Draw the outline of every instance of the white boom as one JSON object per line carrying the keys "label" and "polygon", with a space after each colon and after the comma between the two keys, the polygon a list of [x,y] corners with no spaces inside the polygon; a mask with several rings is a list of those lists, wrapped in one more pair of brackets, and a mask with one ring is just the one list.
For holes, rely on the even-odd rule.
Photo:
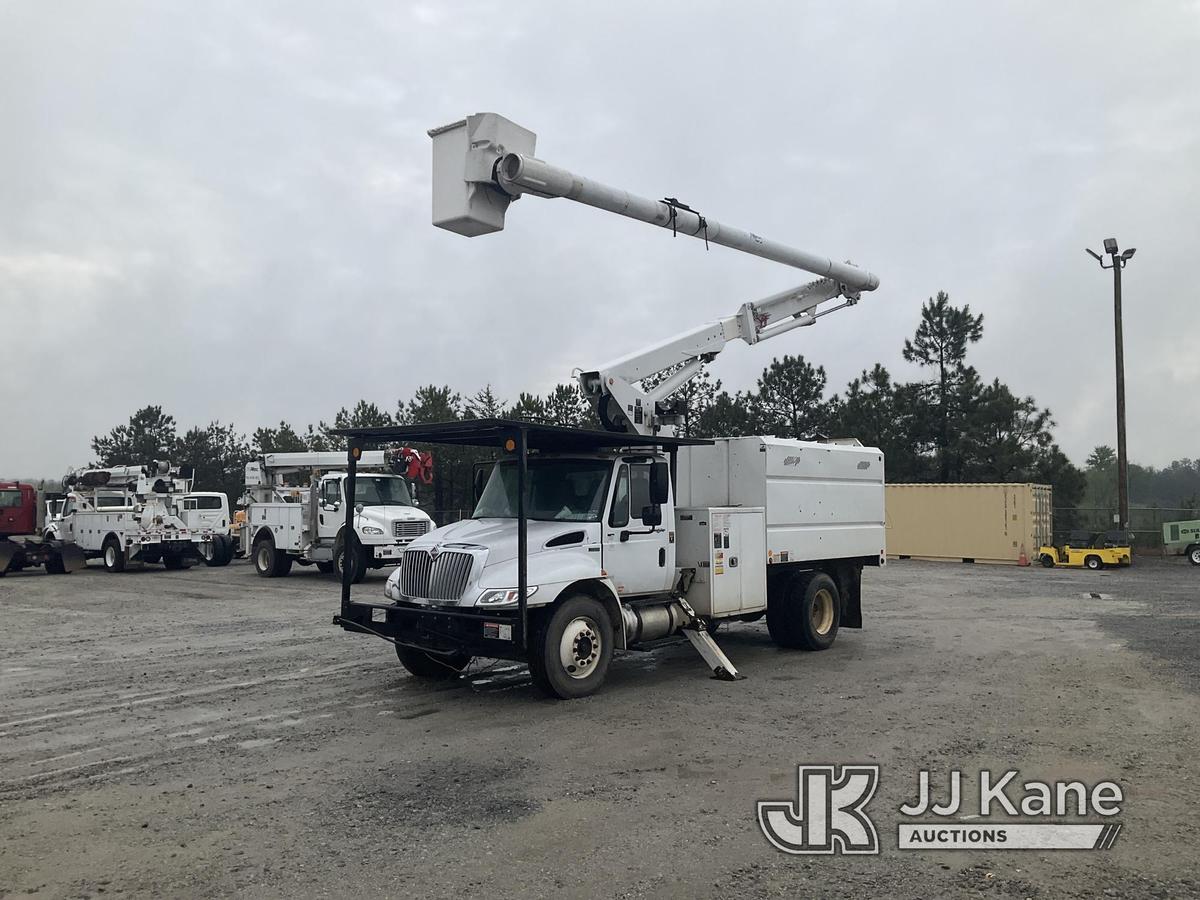
{"label": "white boom", "polygon": [[[732,341],[738,339],[752,345],[786,333],[796,328],[813,325],[818,318],[858,302],[858,293],[846,293],[844,287],[828,279],[821,279],[803,286],[776,294],[759,301],[744,303],[734,315],[683,333],[658,344],[579,375],[579,384],[608,430],[631,431],[641,434],[673,434],[677,414],[666,401]],[[638,382],[673,369],[671,374],[651,390],[644,389]],[[819,305],[844,295],[844,303],[819,311]]]}
{"label": "white boom", "polygon": [[[861,292],[878,288],[879,277],[864,269],[763,238],[757,234],[717,222],[673,198],[655,201],[588,179],[533,157],[537,135],[496,114],[480,113],[428,132],[433,141],[433,224],[469,237],[501,230],[509,203],[527,193],[546,198],[564,198],[817,274],[820,280],[742,306],[732,317],[693,330],[579,376],[581,386],[608,430],[672,434],[676,417],[665,401],[735,338],[753,344],[813,323],[822,316],[858,302]],[[639,381],[675,369],[653,390],[642,390]],[[819,305],[842,296],[845,302],[818,312]]]}

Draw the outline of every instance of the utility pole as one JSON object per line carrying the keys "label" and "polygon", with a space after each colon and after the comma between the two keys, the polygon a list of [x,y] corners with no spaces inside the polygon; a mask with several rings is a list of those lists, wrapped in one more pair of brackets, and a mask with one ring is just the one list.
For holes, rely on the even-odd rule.
{"label": "utility pole", "polygon": [[1114,277],[1114,325],[1115,347],[1117,439],[1118,517],[1120,531],[1127,531],[1129,526],[1128,481],[1128,467],[1126,437],[1126,415],[1123,348],[1122,301],[1121,271],[1136,252],[1136,247],[1120,253],[1115,238],[1104,239],[1104,252],[1110,256],[1110,264],[1106,266],[1103,257],[1090,249],[1086,251],[1097,260],[1103,269],[1112,268]]}

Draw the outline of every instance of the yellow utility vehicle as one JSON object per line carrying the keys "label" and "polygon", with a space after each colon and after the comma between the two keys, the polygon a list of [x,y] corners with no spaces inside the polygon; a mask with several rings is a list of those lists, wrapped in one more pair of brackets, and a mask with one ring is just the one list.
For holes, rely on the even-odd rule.
{"label": "yellow utility vehicle", "polygon": [[1040,563],[1048,569],[1057,566],[1070,567],[1080,567],[1096,570],[1109,566],[1129,566],[1131,562],[1131,548],[1128,534],[1120,531],[1103,532],[1093,535],[1087,532],[1072,531],[1062,547],[1043,545],[1039,550]]}

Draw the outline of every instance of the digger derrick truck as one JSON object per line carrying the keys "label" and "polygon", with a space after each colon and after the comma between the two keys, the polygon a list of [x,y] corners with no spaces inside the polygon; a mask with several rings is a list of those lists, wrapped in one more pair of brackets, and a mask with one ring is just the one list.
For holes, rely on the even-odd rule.
{"label": "digger derrick truck", "polygon": [[[332,471],[345,463],[344,453],[316,451],[269,453],[247,463],[245,470],[245,518],[240,529],[241,549],[252,558],[257,573],[264,577],[282,577],[289,573],[293,564],[314,565],[323,573],[348,573],[352,581],[361,582],[368,570],[397,564],[405,547],[434,527],[430,516],[416,506],[411,483],[432,481],[432,456],[406,447],[365,452],[359,466],[377,471],[360,477],[348,488],[346,471]],[[307,487],[287,484],[290,477],[316,470]]]}
{"label": "digger derrick truck", "polygon": [[0,482],[0,578],[8,573],[41,566],[47,574],[67,574],[83,566],[86,562],[83,554],[74,544],[60,540],[55,530],[48,528],[47,515],[53,516],[55,500],[48,500],[34,485],[18,482]]}
{"label": "digger derrick truck", "polygon": [[603,684],[615,650],[648,650],[667,640],[688,639],[718,678],[736,680],[741,674],[711,636],[723,622],[766,619],[769,635],[781,647],[823,651],[832,645],[840,627],[860,628],[862,569],[885,564],[884,455],[853,440],[805,441],[763,436],[706,440],[675,437],[680,411],[670,398],[732,341],[754,344],[814,324],[831,312],[854,305],[880,282],[871,272],[783,245],[715,221],[673,198],[653,202],[534,159],[534,134],[488,112],[433,131],[433,224],[469,237],[499,231],[510,203],[524,195],[565,198],[818,274],[820,279],[738,307],[735,314],[603,365],[582,369],[578,380],[606,431],[589,431],[499,419],[403,427],[348,430],[347,482],[353,485],[366,443],[392,440],[492,447],[500,456],[488,473],[479,472],[473,517],[432,531],[411,543],[386,586],[384,599],[353,600],[350,578],[343,578],[341,610],[333,621],[346,630],[387,638],[408,672],[424,678],[454,678],[475,656],[527,661],[535,686],[558,699],[585,696]]}
{"label": "digger derrick truck", "polygon": [[107,572],[118,573],[129,567],[160,563],[167,569],[187,569],[207,555],[225,553],[230,545],[208,527],[193,528],[183,519],[181,501],[192,489],[193,470],[187,466],[177,467],[166,461],[153,460],[145,465],[123,465],[82,470],[68,475],[62,483],[68,495],[52,526],[63,540],[73,541],[87,558],[100,558]]}

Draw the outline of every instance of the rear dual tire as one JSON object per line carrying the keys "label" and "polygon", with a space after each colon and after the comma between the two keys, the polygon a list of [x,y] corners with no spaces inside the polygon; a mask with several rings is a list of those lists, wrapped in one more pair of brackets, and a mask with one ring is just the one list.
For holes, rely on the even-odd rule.
{"label": "rear dual tire", "polygon": [[259,539],[253,546],[252,553],[255,569],[258,575],[269,578],[284,577],[290,572],[292,564],[292,558],[287,554],[278,550],[270,537]]}
{"label": "rear dual tire", "polygon": [[769,593],[767,613],[768,630],[773,641],[782,648],[815,651],[828,649],[834,643],[840,623],[841,599],[837,586],[832,578],[824,573],[803,572],[798,574]]}
{"label": "rear dual tire", "polygon": [[120,573],[124,571],[126,566],[125,549],[115,537],[110,537],[102,544],[102,558],[105,570],[111,573]]}
{"label": "rear dual tire", "polygon": [[234,544],[230,537],[223,535],[215,535],[210,542],[208,553],[202,555],[205,565],[209,567],[223,567],[230,563],[234,554]]}
{"label": "rear dual tire", "polygon": [[1189,547],[1186,553],[1191,564],[1196,566],[1200,566],[1200,545],[1195,545],[1190,547]]}

